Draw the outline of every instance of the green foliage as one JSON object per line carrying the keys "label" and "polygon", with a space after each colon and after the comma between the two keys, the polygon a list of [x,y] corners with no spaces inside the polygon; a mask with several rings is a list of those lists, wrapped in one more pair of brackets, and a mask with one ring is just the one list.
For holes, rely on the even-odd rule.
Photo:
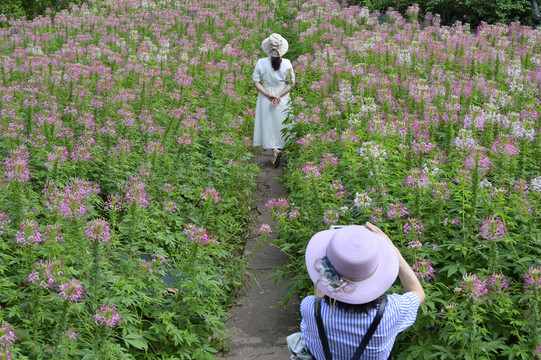
{"label": "green foliage", "polygon": [[[4,14],[11,18],[19,18],[25,16],[25,13],[24,8],[21,2],[21,0],[5,0],[1,2],[0,3],[0,15]],[[0,26],[1,28],[2,24],[0,21]]]}
{"label": "green foliage", "polygon": [[5,14],[11,18],[15,18],[26,17],[30,19],[38,15],[44,15],[49,8],[52,14],[69,7],[70,3],[80,5],[84,3],[88,3],[88,0],[3,0],[0,4],[0,14]]}
{"label": "green foliage", "polygon": [[419,5],[422,14],[430,12],[430,13],[440,15],[443,24],[450,25],[457,21],[470,23],[474,27],[483,22],[492,23],[503,23],[508,24],[515,21],[532,19],[528,21],[534,21],[534,11],[530,0],[496,0],[492,1],[474,0],[459,0],[455,1],[439,0],[402,0],[398,1],[390,0],[361,0],[351,2],[351,5],[365,6],[374,11],[385,13],[387,9],[392,8],[404,14],[409,7],[415,4]]}

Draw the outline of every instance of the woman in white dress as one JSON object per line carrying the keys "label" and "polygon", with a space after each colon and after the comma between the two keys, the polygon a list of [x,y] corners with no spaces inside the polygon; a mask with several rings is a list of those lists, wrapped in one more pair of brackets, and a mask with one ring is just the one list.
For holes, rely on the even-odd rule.
{"label": "woman in white dress", "polygon": [[294,83],[295,79],[294,72],[290,60],[281,58],[288,51],[288,41],[278,34],[272,34],[262,42],[262,48],[269,57],[259,59],[255,67],[253,75],[254,85],[259,92],[255,114],[254,135],[253,145],[273,150],[273,166],[278,166],[281,153],[285,143],[281,133],[282,129],[286,127],[283,123],[287,116],[290,110],[290,98],[289,93]]}

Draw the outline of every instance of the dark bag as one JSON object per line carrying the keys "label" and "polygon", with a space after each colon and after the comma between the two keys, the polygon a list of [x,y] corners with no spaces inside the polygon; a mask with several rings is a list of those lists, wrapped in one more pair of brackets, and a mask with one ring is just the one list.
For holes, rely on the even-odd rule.
{"label": "dark bag", "polygon": [[[377,313],[374,319],[353,356],[351,360],[359,360],[361,356],[373,335],[383,315],[387,302],[387,298],[385,295],[381,300]],[[332,355],[330,351],[328,340],[326,335],[321,316],[321,302],[322,298],[316,298],[315,307],[315,311],[316,321],[320,338],[325,355],[326,360],[332,360]]]}

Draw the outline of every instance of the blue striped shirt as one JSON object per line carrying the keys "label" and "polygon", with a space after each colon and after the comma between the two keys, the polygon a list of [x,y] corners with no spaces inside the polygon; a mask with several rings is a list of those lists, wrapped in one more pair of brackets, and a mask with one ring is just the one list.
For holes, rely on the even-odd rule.
{"label": "blue striped shirt", "polygon": [[[384,314],[378,327],[360,359],[365,360],[387,360],[391,351],[397,334],[412,325],[415,321],[419,305],[419,300],[416,294],[409,292],[403,295],[395,294],[387,295],[388,302]],[[358,347],[375,316],[377,309],[371,309],[368,315],[363,313],[346,312],[335,306],[333,310],[326,301],[321,301],[321,314],[326,333],[329,341],[329,346],[334,360],[350,360]],[[325,360],[323,349],[319,337],[314,310],[315,296],[307,296],[301,303],[301,313],[302,317],[301,328],[307,347],[315,358],[319,360]]]}

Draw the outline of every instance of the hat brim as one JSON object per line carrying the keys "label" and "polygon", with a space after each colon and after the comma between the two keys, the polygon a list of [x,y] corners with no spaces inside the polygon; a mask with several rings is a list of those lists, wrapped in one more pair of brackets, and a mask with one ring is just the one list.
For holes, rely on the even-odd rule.
{"label": "hat brim", "polygon": [[311,279],[318,289],[326,295],[341,302],[352,304],[361,304],[368,303],[376,299],[385,293],[393,284],[398,276],[399,266],[398,255],[396,249],[392,243],[381,235],[371,232],[371,233],[378,241],[378,250],[379,264],[374,273],[367,279],[355,282],[355,286],[353,290],[349,291],[332,292],[320,281],[320,273],[315,267],[317,260],[326,256],[327,248],[331,239],[335,233],[341,229],[320,231],[313,236],[307,246],[305,256],[307,269]]}
{"label": "hat brim", "polygon": [[[288,50],[288,41],[282,38],[282,45],[278,47],[275,49],[278,53],[281,58]],[[269,38],[266,38],[262,43],[262,48],[264,52],[268,55],[269,55],[270,51],[273,50],[272,45],[271,47]]]}

